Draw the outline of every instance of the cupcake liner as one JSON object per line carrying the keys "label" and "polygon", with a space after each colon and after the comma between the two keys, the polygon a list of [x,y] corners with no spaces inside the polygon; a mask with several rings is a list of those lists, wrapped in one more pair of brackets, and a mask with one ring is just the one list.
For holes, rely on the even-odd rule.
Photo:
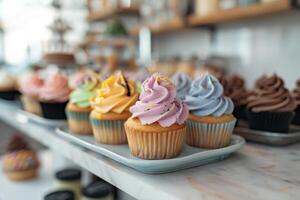
{"label": "cupcake liner", "polygon": [[289,130],[289,126],[294,116],[294,112],[258,112],[258,113],[247,110],[247,114],[249,123],[249,127],[252,129],[274,132],[287,133]]}
{"label": "cupcake liner", "polygon": [[205,123],[188,120],[187,125],[187,136],[186,141],[190,146],[213,149],[222,148],[229,145],[231,140],[232,133],[235,126],[236,120],[236,119],[232,120],[232,121],[224,123]]}
{"label": "cupcake liner", "polygon": [[52,103],[40,102],[43,117],[49,119],[66,119],[65,110],[65,108],[67,104],[67,102],[61,103]]}
{"label": "cupcake liner", "polygon": [[124,120],[102,120],[96,119],[91,117],[90,119],[91,125],[92,123],[93,134],[95,138],[98,143],[107,144],[126,144],[127,140],[124,128]]}
{"label": "cupcake liner", "polygon": [[42,112],[41,107],[39,103],[36,99],[29,97],[25,95],[22,95],[20,99],[21,99],[21,101],[23,109],[24,110],[31,113],[41,116],[42,114]]}
{"label": "cupcake liner", "polygon": [[239,120],[247,120],[246,107],[245,105],[240,105],[242,106],[237,106],[234,108],[233,115]]}
{"label": "cupcake liner", "polygon": [[300,106],[298,106],[295,110],[295,115],[293,119],[292,124],[299,125],[300,125]]}
{"label": "cupcake liner", "polygon": [[186,127],[175,130],[171,130],[162,132],[146,132],[137,130],[133,127],[129,126],[125,124],[125,128],[128,140],[129,147],[132,155],[144,159],[167,159],[175,157],[181,153],[186,134]]}
{"label": "cupcake liner", "polygon": [[85,135],[92,135],[92,127],[90,123],[90,119],[89,118],[90,112],[75,112],[67,110],[66,109],[66,113],[68,121],[69,128],[72,133],[80,134]]}
{"label": "cupcake liner", "polygon": [[19,94],[19,92],[17,91],[0,91],[0,98],[3,99],[11,101],[16,100]]}

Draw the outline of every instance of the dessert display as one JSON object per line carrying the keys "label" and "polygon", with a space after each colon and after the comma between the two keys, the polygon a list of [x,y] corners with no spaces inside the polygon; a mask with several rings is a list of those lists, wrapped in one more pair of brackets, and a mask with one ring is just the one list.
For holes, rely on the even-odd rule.
{"label": "dessert display", "polygon": [[114,198],[114,190],[113,186],[108,183],[104,181],[97,181],[90,184],[82,189],[82,200],[113,200]]}
{"label": "dessert display", "polygon": [[6,153],[5,154],[3,158],[3,168],[4,172],[10,180],[17,181],[22,181],[34,178],[37,174],[37,173],[39,166],[39,162],[35,152],[30,149],[27,143],[22,137],[18,135],[14,135],[11,139],[7,147]]}
{"label": "dessert display", "polygon": [[7,100],[15,100],[18,93],[16,87],[16,83],[14,77],[10,74],[9,73],[2,70],[0,72],[0,98]]}
{"label": "dessert display", "polygon": [[121,72],[111,76],[103,82],[95,97],[91,98],[91,105],[93,109],[90,116],[90,121],[92,125],[94,137],[95,137],[97,142],[107,144],[122,144],[127,143],[126,135],[124,128],[124,123],[131,115],[129,108],[136,102],[138,98],[138,94],[136,84],[132,81],[125,78]]}
{"label": "dessert display", "polygon": [[235,107],[233,112],[234,116],[238,119],[246,120],[247,119],[246,112],[246,107],[248,100],[249,93],[245,88],[244,80],[239,76],[237,75],[233,75],[228,77],[227,78],[227,82],[226,86],[223,85],[225,89],[226,92],[224,93],[227,95],[231,98],[233,102]]}
{"label": "dessert display", "polygon": [[184,100],[186,95],[188,94],[192,81],[191,77],[184,73],[178,72],[177,73],[173,75],[171,79],[174,84],[175,84],[176,88],[177,96],[182,100]]}
{"label": "dessert display", "polygon": [[44,82],[35,71],[25,75],[25,76],[19,85],[19,89],[22,95],[21,96],[21,100],[23,108],[25,111],[38,115],[42,115],[42,113],[40,105],[38,101],[39,94]]}
{"label": "dessert display", "polygon": [[294,118],[292,122],[293,124],[300,125],[300,80],[297,80],[296,84],[296,88],[293,91],[293,96],[295,100],[296,106],[297,106],[295,110],[295,114]]}
{"label": "dessert display", "polygon": [[247,111],[247,115],[249,123],[249,127],[252,129],[268,131],[273,132],[288,132],[290,124],[292,120],[294,115],[294,111],[296,107],[296,103],[291,94],[285,87],[283,80],[275,74],[271,76],[263,76],[256,81],[255,88],[252,94],[248,97]]}
{"label": "dessert display", "polygon": [[236,122],[235,118],[232,114],[234,107],[233,103],[229,97],[223,95],[224,90],[218,79],[211,75],[206,73],[193,81],[189,92],[185,99],[185,103],[187,104],[190,111],[190,115],[187,124],[187,144],[195,147],[215,149],[224,147],[229,145],[234,127]]}
{"label": "dessert display", "polygon": [[75,194],[74,195],[76,200],[80,199],[81,187],[81,171],[77,169],[73,168],[67,168],[56,172],[55,176],[56,178],[56,186],[61,190],[66,190],[70,191]]}
{"label": "dessert display", "polygon": [[71,93],[69,99],[69,103],[67,104],[66,113],[68,121],[69,128],[72,133],[87,135],[92,135],[92,128],[90,124],[89,117],[90,113],[92,110],[90,103],[90,99],[94,97],[96,94],[96,90],[100,88],[100,80],[98,75],[92,72],[88,73],[90,74],[87,74],[85,79],[81,85]]}
{"label": "dessert display", "polygon": [[43,86],[41,87],[39,95],[39,101],[41,106],[43,117],[44,117],[48,119],[66,119],[65,110],[65,108],[67,104],[71,90],[68,85],[68,80],[62,75],[58,73],[54,73],[56,74],[51,75],[45,82]]}
{"label": "dessert display", "polygon": [[135,105],[130,108],[130,112],[132,113],[132,117],[127,120],[125,124],[125,128],[131,153],[135,156],[144,159],[167,159],[175,157],[180,154],[183,146],[186,134],[186,127],[185,122],[188,116],[188,107],[176,97],[176,89],[172,82],[166,77],[156,73],[143,82],[141,94]]}

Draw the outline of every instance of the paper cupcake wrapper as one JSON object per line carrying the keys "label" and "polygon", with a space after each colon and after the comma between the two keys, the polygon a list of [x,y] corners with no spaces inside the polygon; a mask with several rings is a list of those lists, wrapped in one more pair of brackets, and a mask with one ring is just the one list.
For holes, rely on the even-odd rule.
{"label": "paper cupcake wrapper", "polygon": [[237,106],[234,108],[233,115],[239,120],[247,120],[246,107],[247,106]]}
{"label": "paper cupcake wrapper", "polygon": [[227,146],[231,143],[230,142],[234,127],[235,127],[236,119],[226,123],[203,123],[190,120],[188,120],[187,125],[187,135],[186,142],[190,145],[196,147],[213,149],[220,148]]}
{"label": "paper cupcake wrapper", "polygon": [[186,127],[176,130],[161,132],[145,132],[138,130],[134,129],[134,127],[130,127],[125,124],[125,128],[128,140],[128,144],[132,155],[144,159],[167,159],[175,157],[181,152],[185,140],[186,132]]}
{"label": "paper cupcake wrapper", "polygon": [[100,119],[91,118],[90,121],[92,125],[93,133],[93,134],[95,138],[98,143],[107,144],[126,144],[127,140],[124,127],[124,120],[98,120]]}
{"label": "paper cupcake wrapper", "polygon": [[90,123],[90,119],[89,118],[90,112],[75,112],[66,110],[66,113],[68,121],[69,128],[72,133],[80,134],[85,135],[92,135],[92,127]]}
{"label": "paper cupcake wrapper", "polygon": [[265,131],[274,132],[287,133],[289,130],[289,126],[294,116],[294,112],[261,112],[255,113],[257,112],[252,112],[248,110],[247,113],[250,128],[253,129]]}
{"label": "paper cupcake wrapper", "polygon": [[65,108],[67,104],[67,102],[61,103],[52,103],[40,102],[43,117],[49,119],[66,119],[65,110]]}
{"label": "paper cupcake wrapper", "polygon": [[295,111],[295,115],[293,119],[292,124],[299,125],[300,125],[300,106],[298,106]]}
{"label": "paper cupcake wrapper", "polygon": [[3,99],[11,101],[13,101],[17,99],[19,94],[21,94],[17,91],[0,91],[0,98]]}
{"label": "paper cupcake wrapper", "polygon": [[21,97],[21,101],[23,109],[28,112],[41,116],[42,114],[41,106],[40,105],[38,101],[37,100],[27,96],[23,95]]}

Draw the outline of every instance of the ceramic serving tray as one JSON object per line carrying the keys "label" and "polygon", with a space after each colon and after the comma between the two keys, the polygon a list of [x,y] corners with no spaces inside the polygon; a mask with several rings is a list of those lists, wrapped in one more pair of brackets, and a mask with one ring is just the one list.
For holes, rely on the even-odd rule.
{"label": "ceramic serving tray", "polygon": [[234,133],[239,135],[243,137],[247,140],[260,143],[271,145],[280,146],[300,142],[300,127],[291,125],[289,133],[279,133],[263,131],[250,129],[248,128],[248,124],[242,120],[234,130]]}
{"label": "ceramic serving tray", "polygon": [[92,136],[82,136],[73,134],[69,132],[68,128],[65,126],[61,128],[57,128],[57,133],[64,138],[79,145],[110,158],[129,167],[133,168],[144,173],[154,174],[165,173],[176,171],[184,169],[198,166],[222,160],[228,157],[229,155],[238,150],[244,145],[245,141],[242,137],[234,135],[231,140],[231,144],[227,147],[219,149],[213,150],[204,149],[196,148],[186,145],[185,145],[182,153],[177,157],[172,159],[160,160],[145,160],[137,158],[131,155],[129,150],[128,145],[109,145],[97,144]]}
{"label": "ceramic serving tray", "polygon": [[27,112],[23,110],[19,110],[19,114],[22,115],[27,118],[31,121],[38,124],[45,126],[51,127],[55,127],[62,126],[67,124],[66,120],[59,120],[47,119],[40,116],[36,115],[32,113]]}

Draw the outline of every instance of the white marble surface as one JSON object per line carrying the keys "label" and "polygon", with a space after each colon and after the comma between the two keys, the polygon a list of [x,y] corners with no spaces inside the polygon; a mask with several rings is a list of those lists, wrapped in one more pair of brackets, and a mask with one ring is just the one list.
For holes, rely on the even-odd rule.
{"label": "white marble surface", "polygon": [[55,134],[54,129],[48,129],[32,123],[28,123],[26,119],[18,118],[16,111],[0,102],[0,119],[14,126],[33,138],[59,152],[79,165],[95,174],[136,198],[148,200],[175,200],[179,199],[188,200],[196,199],[205,200],[238,200],[242,199],[247,200],[292,200],[300,198],[300,144],[293,145],[279,148],[253,144],[248,144],[240,151],[225,161],[191,169],[168,174],[156,175],[149,175],[143,174],[115,162],[109,159],[63,140]]}

